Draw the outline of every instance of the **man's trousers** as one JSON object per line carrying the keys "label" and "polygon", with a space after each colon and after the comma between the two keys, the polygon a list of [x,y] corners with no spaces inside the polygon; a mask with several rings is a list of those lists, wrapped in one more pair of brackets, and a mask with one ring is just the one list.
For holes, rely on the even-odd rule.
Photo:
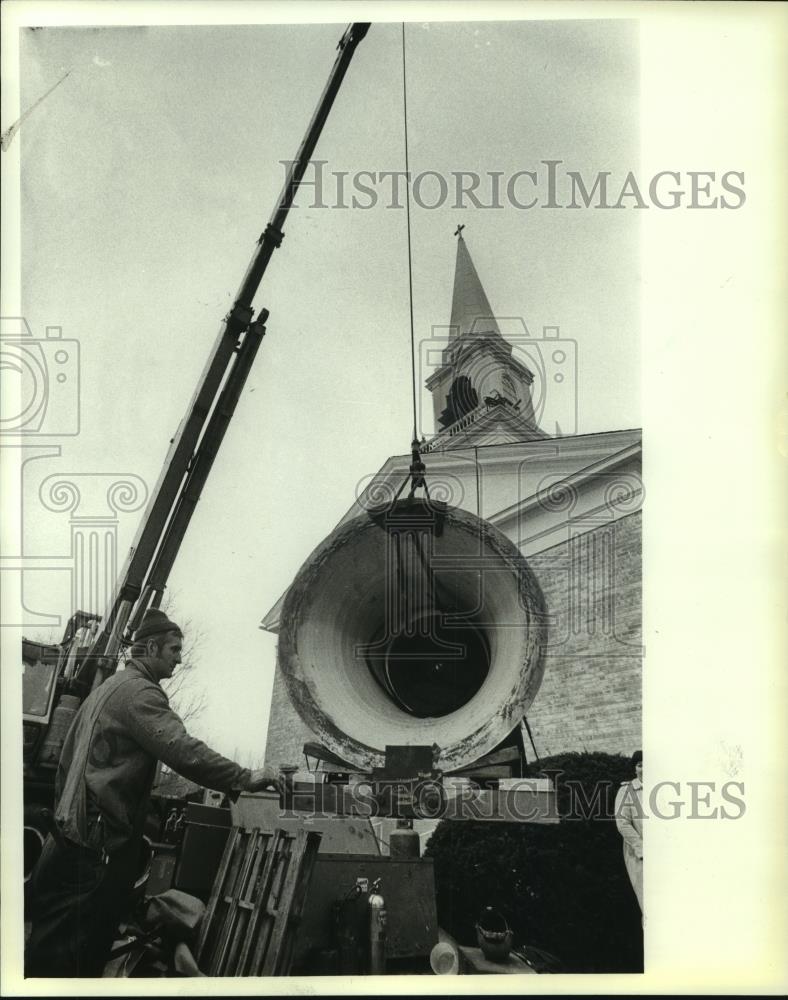
{"label": "man's trousers", "polygon": [[50,835],[46,841],[32,877],[32,929],[25,955],[25,976],[30,977],[100,977],[108,958],[119,922],[127,913],[140,855],[140,844],[135,841],[105,861],[101,853],[72,843],[61,838],[57,841]]}

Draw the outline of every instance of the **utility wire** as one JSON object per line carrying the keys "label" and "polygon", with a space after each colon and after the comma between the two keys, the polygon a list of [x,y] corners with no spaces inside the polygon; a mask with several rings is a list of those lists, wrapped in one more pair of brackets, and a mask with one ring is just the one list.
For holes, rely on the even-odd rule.
{"label": "utility wire", "polygon": [[406,203],[409,293],[410,327],[411,347],[412,381],[413,427],[413,441],[417,441],[417,400],[416,377],[415,340],[413,305],[413,285],[410,208],[411,198],[411,181],[409,167],[408,130],[406,67],[405,23],[402,21],[402,60],[403,94],[404,136],[406,187]]}
{"label": "utility wire", "polygon": [[540,759],[536,747],[532,733],[531,728],[526,717],[523,715],[523,720],[536,758],[536,762],[540,764]]}

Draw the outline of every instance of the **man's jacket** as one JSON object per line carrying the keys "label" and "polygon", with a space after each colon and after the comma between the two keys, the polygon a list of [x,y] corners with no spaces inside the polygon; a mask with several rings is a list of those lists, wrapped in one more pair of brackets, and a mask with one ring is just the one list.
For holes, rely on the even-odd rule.
{"label": "man's jacket", "polygon": [[90,694],[76,714],[65,741],[56,776],[56,820],[64,836],[78,844],[113,853],[142,833],[158,760],[188,779],[212,789],[229,792],[247,787],[251,772],[214,751],[199,740],[190,736],[152,672],[140,661],[130,659],[125,668],[106,681]]}
{"label": "man's jacket", "polygon": [[642,804],[642,782],[636,778],[630,781],[623,782],[617,793],[614,810],[617,827],[624,841],[624,851],[625,859],[632,858],[642,861],[643,855],[643,840],[642,835],[644,814]]}

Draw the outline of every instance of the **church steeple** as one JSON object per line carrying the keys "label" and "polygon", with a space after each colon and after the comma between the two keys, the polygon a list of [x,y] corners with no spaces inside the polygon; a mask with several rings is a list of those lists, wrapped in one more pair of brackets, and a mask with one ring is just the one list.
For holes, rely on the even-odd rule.
{"label": "church steeple", "polygon": [[[440,366],[425,381],[432,395],[436,430],[442,447],[459,447],[481,443],[501,443],[547,437],[537,425],[531,395],[534,376],[525,363],[514,356],[512,344],[504,338],[462,235],[463,226],[458,226],[454,235],[458,237],[449,333],[444,342]],[[529,334],[524,323],[519,321],[526,338]]]}
{"label": "church steeple", "polygon": [[455,233],[458,237],[450,326],[452,339],[473,334],[487,333],[500,336],[498,325],[462,235],[463,226],[459,226]]}

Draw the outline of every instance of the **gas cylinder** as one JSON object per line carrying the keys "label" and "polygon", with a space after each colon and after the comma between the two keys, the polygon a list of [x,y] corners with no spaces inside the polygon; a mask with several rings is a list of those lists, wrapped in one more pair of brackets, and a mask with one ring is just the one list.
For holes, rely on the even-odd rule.
{"label": "gas cylinder", "polygon": [[385,974],[385,963],[386,928],[387,920],[384,899],[380,892],[381,880],[377,878],[372,885],[368,901],[370,954],[369,974]]}
{"label": "gas cylinder", "polygon": [[389,835],[389,849],[390,857],[394,859],[411,859],[420,857],[420,838],[418,832],[414,831],[412,820],[408,819],[398,819],[396,827]]}

